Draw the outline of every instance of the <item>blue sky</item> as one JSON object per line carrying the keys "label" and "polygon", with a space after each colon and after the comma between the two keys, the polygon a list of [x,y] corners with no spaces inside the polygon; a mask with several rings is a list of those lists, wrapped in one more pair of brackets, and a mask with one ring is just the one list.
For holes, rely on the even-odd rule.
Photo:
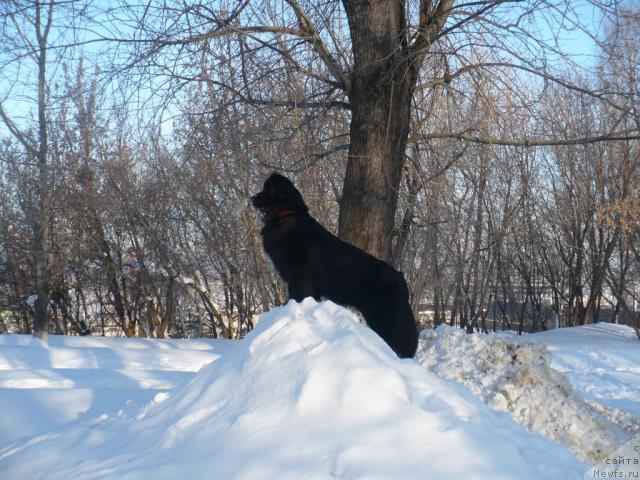
{"label": "blue sky", "polygon": [[[0,48],[0,97],[7,111],[14,116],[16,123],[21,124],[32,123],[35,110],[35,82],[36,78],[34,64],[29,59],[19,64],[15,62],[7,63],[9,56],[16,52],[3,52]],[[560,38],[560,45],[562,49],[574,55],[574,61],[588,70],[592,68],[597,51],[591,39],[585,33],[578,31],[566,32],[562,34]],[[85,69],[90,75],[93,70],[93,63],[102,58],[109,58],[110,46],[104,43],[97,43],[63,52],[73,69],[77,65],[78,60],[81,56],[85,58]],[[585,23],[593,27],[594,34],[603,33],[596,30],[600,28],[592,6],[587,0],[571,1],[571,8],[575,9]],[[67,29],[53,31],[54,43],[68,43],[75,38],[84,39],[96,34]],[[109,26],[95,21],[92,26],[94,32],[104,33]],[[101,0],[93,2],[94,7],[98,9],[105,9],[111,4],[110,0]],[[59,78],[61,71],[60,67],[48,70],[49,78]],[[130,35],[133,31],[131,26],[121,25],[117,27],[123,34]],[[17,78],[22,82],[26,80],[26,85],[12,87],[10,83]],[[9,134],[4,124],[0,121],[0,137]],[[551,35],[550,27],[542,24],[538,26],[542,32],[546,31]],[[150,90],[142,90],[142,97],[148,96]],[[63,21],[55,16],[55,20]]]}

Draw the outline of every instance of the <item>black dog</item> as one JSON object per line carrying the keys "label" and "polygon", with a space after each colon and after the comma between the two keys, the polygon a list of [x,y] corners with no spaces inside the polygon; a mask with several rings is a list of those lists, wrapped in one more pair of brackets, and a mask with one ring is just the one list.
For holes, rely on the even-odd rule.
{"label": "black dog", "polygon": [[309,296],[319,301],[324,298],[343,306],[353,307],[361,313],[370,327],[401,357],[413,357],[417,348],[418,334],[416,323],[408,302],[408,290],[403,275],[387,264],[334,236],[311,217],[300,193],[289,179],[274,172],[264,183],[263,191],[252,197],[253,206],[262,211],[264,224],[261,233],[265,250],[283,279],[287,282],[290,298],[300,301]]}

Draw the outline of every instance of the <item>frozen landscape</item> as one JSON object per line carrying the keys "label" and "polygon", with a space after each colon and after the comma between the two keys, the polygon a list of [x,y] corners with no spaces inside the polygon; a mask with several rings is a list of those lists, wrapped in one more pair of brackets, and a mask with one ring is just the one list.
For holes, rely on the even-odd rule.
{"label": "frozen landscape", "polygon": [[[523,339],[504,334],[496,336],[468,336],[447,326],[423,334],[417,360],[399,360],[382,340],[345,310],[329,302],[319,304],[309,299],[300,304],[293,302],[264,314],[254,331],[239,343],[220,340],[162,340],[51,336],[47,347],[28,336],[1,335],[0,345],[0,479],[142,479],[147,478],[232,479],[359,479],[582,479],[590,464],[575,454],[577,447],[605,448],[595,440],[626,441],[635,431],[640,410],[640,343],[628,327],[600,324],[530,335]],[[575,405],[559,407],[552,391],[558,385],[592,420],[583,419],[588,428],[606,428],[609,436],[575,431]],[[516,393],[521,363],[534,382],[521,392]],[[510,354],[517,351],[533,353],[534,363]],[[535,382],[548,380],[546,401]]]}
{"label": "frozen landscape", "polygon": [[0,0],[0,480],[534,480],[640,479],[640,0],[262,1]]}

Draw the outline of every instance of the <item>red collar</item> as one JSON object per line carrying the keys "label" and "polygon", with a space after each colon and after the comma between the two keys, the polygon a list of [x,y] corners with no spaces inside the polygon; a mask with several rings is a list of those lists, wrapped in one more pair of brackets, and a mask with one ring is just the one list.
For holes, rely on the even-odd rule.
{"label": "red collar", "polygon": [[266,224],[267,223],[275,221],[294,214],[303,212],[302,210],[286,209],[282,209],[271,213],[266,216],[264,220]]}
{"label": "red collar", "polygon": [[298,210],[288,209],[282,209],[284,210],[279,210],[273,213],[273,217],[276,218],[282,218],[299,212]]}

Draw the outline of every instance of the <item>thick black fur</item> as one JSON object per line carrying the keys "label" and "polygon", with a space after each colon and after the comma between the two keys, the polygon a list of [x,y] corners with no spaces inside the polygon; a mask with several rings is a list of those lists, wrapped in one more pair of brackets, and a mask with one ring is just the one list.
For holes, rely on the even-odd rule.
{"label": "thick black fur", "polygon": [[343,306],[353,307],[361,313],[369,326],[401,357],[413,357],[417,348],[418,336],[417,326],[408,301],[408,289],[403,275],[388,264],[337,238],[311,217],[300,193],[289,179],[281,175],[274,173],[266,180],[262,191],[252,197],[253,206],[263,212],[264,226],[261,231],[264,248],[279,273],[288,286],[290,298],[300,301],[310,296],[318,300],[327,299]]}

